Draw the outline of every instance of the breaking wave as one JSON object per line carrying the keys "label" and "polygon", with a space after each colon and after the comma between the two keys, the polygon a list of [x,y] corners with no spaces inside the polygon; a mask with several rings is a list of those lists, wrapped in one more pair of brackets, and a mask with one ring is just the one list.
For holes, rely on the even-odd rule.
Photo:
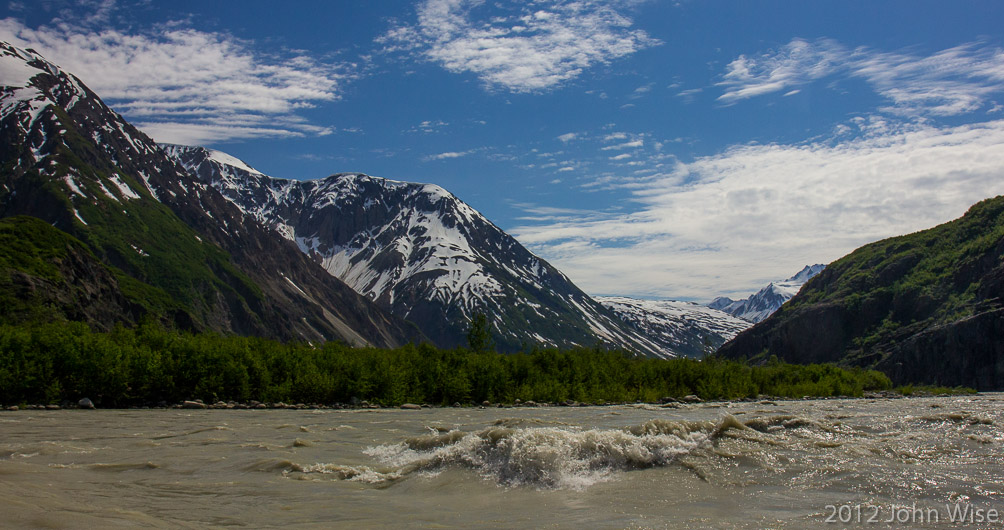
{"label": "breaking wave", "polygon": [[993,420],[985,416],[961,412],[949,412],[947,413],[933,414],[916,417],[916,419],[927,422],[936,423],[947,422],[952,423],[974,425],[994,425]]}
{"label": "breaking wave", "polygon": [[395,481],[416,473],[436,473],[449,468],[471,469],[486,479],[505,486],[526,486],[552,489],[580,489],[611,478],[616,472],[666,466],[685,455],[709,449],[717,437],[754,431],[729,414],[718,421],[676,421],[657,419],[626,429],[579,429],[564,425],[550,425],[534,420],[512,419],[500,420],[490,427],[474,432],[430,428],[430,434],[408,438],[401,443],[367,448],[364,453],[375,458],[382,466],[345,466],[334,464],[292,465],[287,474],[318,474],[341,480],[351,480],[377,484]]}

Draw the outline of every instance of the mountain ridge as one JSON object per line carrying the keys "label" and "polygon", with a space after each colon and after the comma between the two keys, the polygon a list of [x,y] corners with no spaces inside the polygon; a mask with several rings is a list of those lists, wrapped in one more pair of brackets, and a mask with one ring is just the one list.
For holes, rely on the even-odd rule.
{"label": "mountain ridge", "polygon": [[337,173],[321,179],[298,181],[268,177],[238,159],[242,167],[226,162],[234,156],[200,147],[166,145],[162,148],[204,182],[213,186],[245,212],[291,240],[328,271],[392,313],[415,322],[438,346],[462,345],[466,339],[466,323],[477,313],[487,313],[499,346],[506,351],[516,351],[528,343],[559,347],[591,344],[597,340],[656,356],[665,355],[660,347],[619,320],[615,315],[577,288],[565,275],[532,253],[474,209],[438,185],[403,182],[357,173]]}
{"label": "mountain ridge", "polygon": [[[151,315],[165,323],[185,329],[266,336],[286,340],[344,340],[356,344],[397,345],[422,336],[413,327],[379,309],[319,269],[294,248],[250,220],[213,189],[198,182],[165,155],[154,142],[105,105],[80,80],[33,52],[0,42],[0,160],[4,160],[0,185],[0,219],[26,215],[41,219],[84,244],[115,279],[99,288],[113,288],[138,308],[138,315],[123,311],[122,321],[131,324],[142,315]],[[8,263],[7,278],[33,276],[18,263]],[[21,285],[46,286],[36,278]],[[43,254],[59,256],[58,249],[46,249]]]}

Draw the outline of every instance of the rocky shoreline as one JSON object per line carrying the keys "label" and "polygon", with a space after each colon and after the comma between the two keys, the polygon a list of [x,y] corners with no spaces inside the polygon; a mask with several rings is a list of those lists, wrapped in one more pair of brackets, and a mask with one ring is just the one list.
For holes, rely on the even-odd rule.
{"label": "rocky shoreline", "polygon": [[[83,398],[76,403],[66,402],[59,404],[36,404],[0,406],[0,411],[13,412],[31,410],[90,410],[101,408],[125,410],[152,409],[225,410],[341,410],[386,409],[418,410],[436,408],[449,408],[442,405],[425,403],[406,403],[399,405],[383,405],[363,400],[355,400],[350,403],[318,404],[251,401],[247,402],[221,401],[207,403],[200,399],[188,400],[177,403],[161,402],[139,406],[117,407],[98,407],[90,398]],[[858,399],[896,399],[930,397],[947,397],[954,394],[937,394],[921,391],[906,395],[892,391],[868,392],[861,396],[827,396],[823,397],[805,396],[798,398],[760,395],[755,398],[746,398],[731,400],[704,400],[694,394],[678,398],[666,397],[656,402],[581,402],[570,400],[558,402],[541,402],[516,400],[511,403],[492,402],[472,403],[454,403],[451,408],[510,408],[620,406],[645,405],[666,408],[678,408],[688,405],[704,403],[735,403],[752,402],[769,405],[787,401]]]}

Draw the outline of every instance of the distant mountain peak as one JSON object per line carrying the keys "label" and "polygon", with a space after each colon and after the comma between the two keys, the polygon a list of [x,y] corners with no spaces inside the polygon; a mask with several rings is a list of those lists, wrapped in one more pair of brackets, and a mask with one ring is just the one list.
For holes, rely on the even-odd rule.
{"label": "distant mountain peak", "polygon": [[736,300],[726,297],[718,297],[708,304],[710,308],[723,311],[729,314],[753,323],[762,321],[774,312],[797,293],[804,284],[823,270],[826,266],[822,264],[816,264],[806,266],[796,274],[786,280],[771,282],[756,293],[744,299]]}
{"label": "distant mountain peak", "polygon": [[794,283],[803,284],[823,270],[827,266],[824,264],[806,265],[800,272],[784,281],[784,283]]}
{"label": "distant mountain peak", "polygon": [[644,300],[625,297],[597,297],[596,300],[614,311],[619,317],[633,326],[663,348],[667,356],[681,356],[699,358],[711,352],[753,324],[749,322],[735,317],[724,312],[691,302],[663,300]]}

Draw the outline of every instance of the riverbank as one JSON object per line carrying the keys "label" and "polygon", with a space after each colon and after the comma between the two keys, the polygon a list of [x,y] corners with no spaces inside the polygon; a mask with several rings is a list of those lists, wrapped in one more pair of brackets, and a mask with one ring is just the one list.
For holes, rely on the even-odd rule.
{"label": "riverbank", "polygon": [[75,403],[65,401],[61,404],[25,404],[0,407],[0,411],[14,412],[32,410],[64,410],[105,408],[119,410],[155,409],[270,410],[341,410],[388,409],[417,410],[435,408],[534,408],[561,407],[597,407],[642,405],[666,408],[679,408],[690,404],[711,403],[755,403],[768,405],[784,402],[814,400],[868,400],[943,397],[978,394],[975,390],[964,388],[951,389],[938,387],[908,387],[904,393],[901,389],[890,391],[867,392],[860,396],[805,396],[797,398],[763,395],[730,400],[705,400],[695,395],[689,395],[678,398],[665,397],[657,401],[611,402],[582,402],[571,400],[552,402],[523,401],[518,399],[510,403],[484,401],[480,403],[455,403],[451,406],[427,403],[406,403],[399,405],[385,405],[362,400],[351,403],[336,403],[330,404],[308,403],[263,402],[252,400],[247,402],[221,401],[207,403],[200,399],[185,400],[177,403],[160,402],[155,404],[137,405],[125,407],[100,407],[87,397]]}

